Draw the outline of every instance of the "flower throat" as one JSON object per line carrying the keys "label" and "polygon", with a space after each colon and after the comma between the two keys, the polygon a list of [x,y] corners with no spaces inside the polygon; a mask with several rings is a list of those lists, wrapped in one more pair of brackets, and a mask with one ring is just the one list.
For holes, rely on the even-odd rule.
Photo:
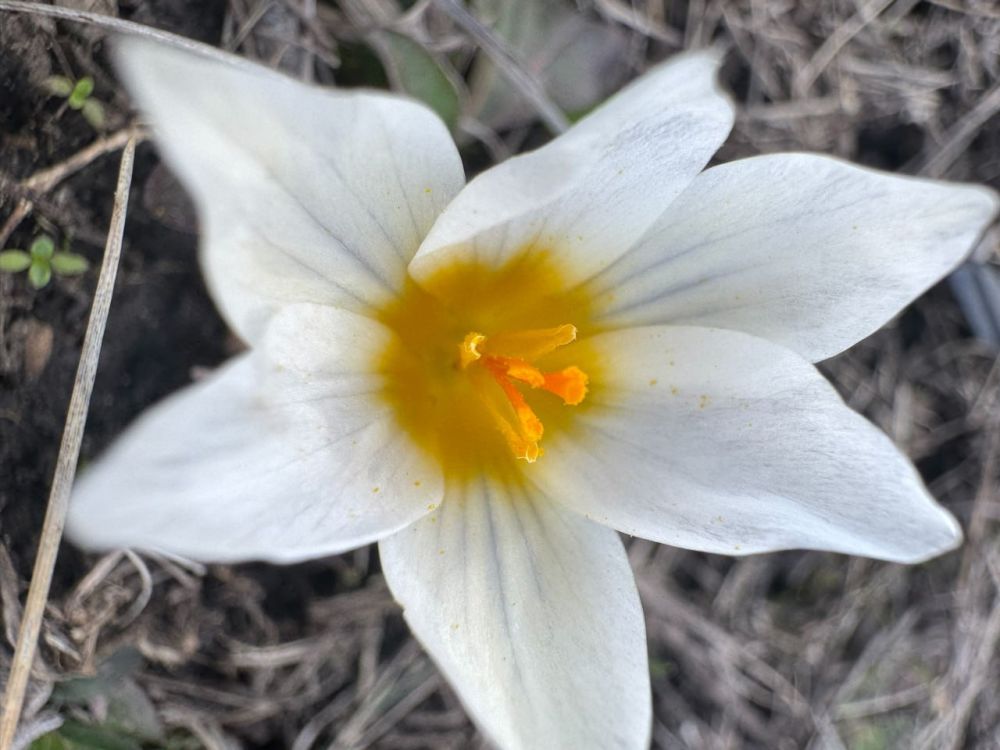
{"label": "flower throat", "polygon": [[457,264],[439,270],[420,286],[409,280],[403,293],[379,313],[380,320],[395,331],[398,339],[383,353],[378,369],[385,375],[383,395],[402,428],[422,449],[438,460],[448,477],[469,477],[512,470],[516,463],[533,463],[545,454],[541,442],[546,430],[568,428],[575,407],[584,402],[590,386],[588,371],[573,356],[580,325],[587,325],[591,306],[582,289],[569,290],[543,252],[525,253],[498,270],[474,263]]}

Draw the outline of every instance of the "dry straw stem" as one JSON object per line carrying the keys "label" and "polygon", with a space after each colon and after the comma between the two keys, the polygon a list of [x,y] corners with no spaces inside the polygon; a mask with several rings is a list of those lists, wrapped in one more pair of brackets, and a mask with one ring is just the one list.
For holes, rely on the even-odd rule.
{"label": "dry straw stem", "polygon": [[475,41],[496,67],[499,73],[534,106],[545,125],[554,134],[560,134],[568,129],[569,123],[565,115],[553,101],[549,98],[540,82],[518,62],[514,54],[500,38],[455,0],[436,0],[436,4],[460,27]]}
{"label": "dry straw stem", "polygon": [[0,718],[0,750],[9,750],[13,743],[35,652],[62,534],[99,358],[100,351],[119,263],[137,138],[133,136],[127,142],[123,151],[105,252],[73,388],[33,573]]}
{"label": "dry straw stem", "polygon": [[256,65],[245,59],[191,39],[138,23],[97,13],[58,6],[42,5],[36,3],[19,0],[0,0],[0,12],[20,12],[89,24],[108,31],[145,37],[231,65],[256,70]]}
{"label": "dry straw stem", "polygon": [[919,172],[930,177],[941,178],[966,148],[985,123],[1000,112],[1000,84],[997,84],[984,96],[977,105],[948,131],[943,144],[935,154],[928,159]]}

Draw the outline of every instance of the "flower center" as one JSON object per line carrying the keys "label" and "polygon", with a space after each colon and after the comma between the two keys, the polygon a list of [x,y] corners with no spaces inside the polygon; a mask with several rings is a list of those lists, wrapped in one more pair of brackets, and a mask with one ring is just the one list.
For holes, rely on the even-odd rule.
{"label": "flower center", "polygon": [[533,247],[500,269],[474,262],[452,265],[417,283],[411,281],[397,298],[378,311],[378,318],[397,335],[374,365],[384,378],[383,399],[401,429],[418,447],[438,462],[449,480],[472,482],[487,476],[506,481],[540,458],[543,430],[552,435],[573,429],[579,409],[588,408],[585,399],[602,367],[585,349],[569,345],[594,330],[590,294],[563,282],[565,278],[542,251]]}
{"label": "flower center", "polygon": [[[542,422],[529,405],[515,382],[560,396],[564,404],[575,406],[582,402],[587,392],[588,377],[578,366],[570,366],[557,371],[544,372],[534,365],[534,361],[576,340],[577,331],[574,325],[563,324],[552,328],[503,333],[490,337],[477,332],[469,332],[458,347],[460,364],[476,381],[477,394],[516,458],[534,462],[544,453],[539,445],[544,429]],[[492,387],[483,374],[492,379],[498,388]]]}

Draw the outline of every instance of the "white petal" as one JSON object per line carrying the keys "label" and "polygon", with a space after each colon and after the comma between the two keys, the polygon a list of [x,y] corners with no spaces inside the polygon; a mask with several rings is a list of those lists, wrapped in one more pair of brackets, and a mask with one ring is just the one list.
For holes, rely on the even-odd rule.
{"label": "white petal", "polygon": [[402,528],[440,502],[443,493],[440,469],[428,463],[398,430],[392,415],[377,395],[381,384],[371,365],[380,347],[386,345],[390,332],[370,319],[329,308],[304,305],[287,307],[271,321],[262,349],[228,363],[211,377],[176,394],[142,416],[80,480],[71,505],[68,533],[84,547],[145,547],[210,561],[264,560],[290,562],[356,548]]}
{"label": "white petal", "polygon": [[404,282],[406,266],[437,216],[464,183],[461,161],[445,127],[436,116],[418,103],[375,92],[339,91],[307,86],[263,68],[230,65],[139,39],[127,38],[118,42],[118,69],[134,98],[152,120],[165,158],[193,195],[203,223],[203,259],[211,290],[230,324],[246,339],[253,342],[274,310],[292,302],[327,303],[358,311],[381,301]]}
{"label": "white petal", "polygon": [[477,724],[504,750],[547,748],[647,748],[649,740],[651,711],[644,624],[633,576],[617,534],[516,487],[505,489],[483,480],[480,485],[449,493],[439,510],[379,544],[386,579],[413,631],[453,685]]}
{"label": "white petal", "polygon": [[968,254],[978,236],[997,212],[997,194],[985,188],[895,176],[853,166],[831,158],[805,154],[780,154],[742,160],[708,169],[672,204],[635,247],[594,280],[594,289],[604,296],[604,325],[618,327],[670,323],[737,329],[782,344],[815,361],[832,356],[878,329],[912,300],[954,268]]}
{"label": "white petal", "polygon": [[732,106],[714,82],[718,60],[713,53],[684,54],[646,74],[554,141],[532,153],[510,159],[476,178],[461,192],[436,223],[411,265],[411,272],[418,281],[431,277],[437,269],[471,255],[486,265],[498,266],[527,248],[550,253],[561,267],[572,261],[570,271],[581,278],[594,273],[626,250],[701,170],[726,137],[733,122]]}
{"label": "white petal", "polygon": [[742,554],[790,548],[823,549],[904,562],[917,562],[955,547],[962,536],[953,518],[930,498],[913,467],[878,429],[848,408],[815,368],[792,351],[742,333],[717,329],[663,326],[608,333],[575,344],[574,361],[590,364],[591,390],[569,430],[546,432],[546,452],[529,473],[543,491],[599,522],[637,536],[682,547],[727,554]]}

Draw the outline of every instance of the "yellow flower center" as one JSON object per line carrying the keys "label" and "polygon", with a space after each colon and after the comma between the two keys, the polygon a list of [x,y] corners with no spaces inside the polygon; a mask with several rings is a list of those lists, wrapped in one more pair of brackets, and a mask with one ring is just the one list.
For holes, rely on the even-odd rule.
{"label": "yellow flower center", "polygon": [[588,374],[572,359],[575,339],[589,328],[592,304],[581,288],[570,289],[544,252],[532,249],[498,270],[474,262],[448,266],[420,284],[410,282],[398,298],[379,312],[379,319],[396,332],[397,338],[376,365],[385,376],[383,396],[391,406],[403,431],[440,463],[448,477],[466,478],[487,473],[508,473],[518,460],[534,463],[544,452],[540,444],[546,429],[567,429],[573,407],[584,401],[589,387]]}

